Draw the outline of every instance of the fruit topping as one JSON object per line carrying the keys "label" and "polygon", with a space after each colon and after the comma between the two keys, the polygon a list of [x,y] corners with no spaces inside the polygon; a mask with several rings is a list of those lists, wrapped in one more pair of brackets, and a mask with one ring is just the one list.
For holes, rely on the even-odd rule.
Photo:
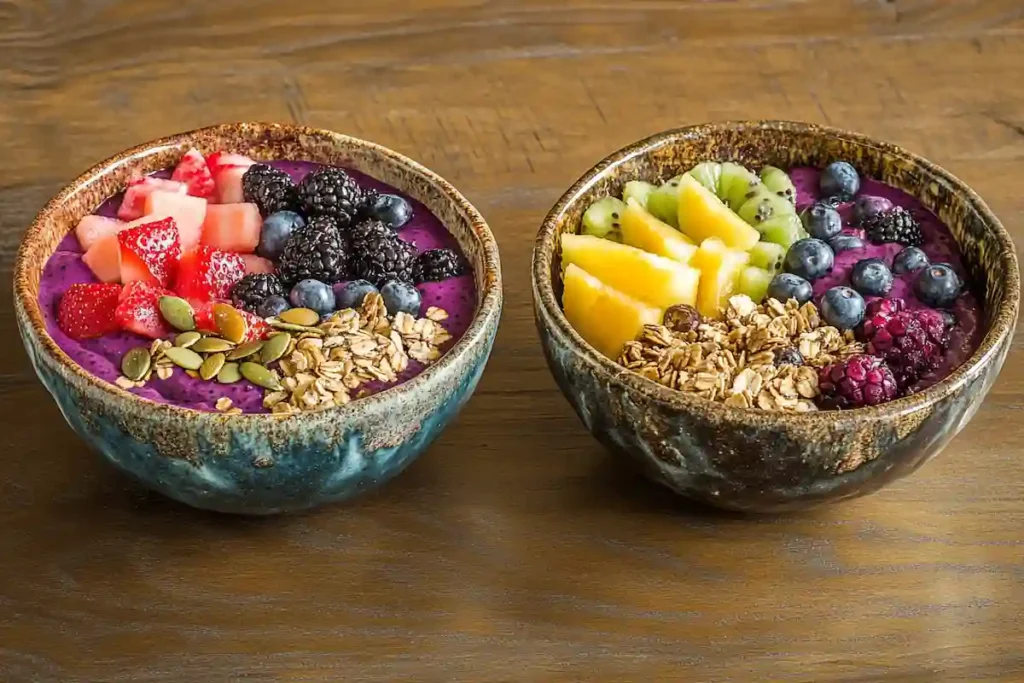
{"label": "fruit topping", "polygon": [[137,281],[126,283],[122,290],[117,304],[113,311],[114,318],[122,329],[153,339],[166,337],[171,331],[161,314],[159,308],[160,297],[171,295],[169,291],[150,282]]}
{"label": "fruit topping", "polygon": [[781,273],[774,276],[765,295],[784,303],[791,299],[795,299],[801,305],[810,301],[813,296],[813,287],[806,279],[790,273]]}
{"label": "fruit topping", "polygon": [[240,255],[218,250],[208,246],[202,245],[182,255],[175,282],[175,289],[178,294],[192,303],[216,300],[227,298],[233,285],[245,275],[245,264]]}
{"label": "fruit topping", "polygon": [[634,199],[630,199],[617,219],[623,243],[649,252],[685,263],[689,262],[697,248],[689,238],[668,224],[663,222],[648,212]]}
{"label": "fruit topping", "polygon": [[750,251],[750,265],[774,273],[782,269],[786,251],[785,247],[771,242],[758,242]]}
{"label": "fruit topping", "polygon": [[795,213],[790,215],[781,215],[771,218],[756,227],[761,233],[761,239],[767,242],[777,244],[787,250],[796,242],[808,236],[799,217]]}
{"label": "fruit topping", "polygon": [[829,245],[835,254],[839,254],[845,251],[864,248],[864,242],[860,237],[850,234],[838,234],[829,241]]}
{"label": "fruit topping", "polygon": [[202,244],[224,251],[251,253],[255,251],[260,240],[262,220],[259,210],[254,203],[213,204],[208,207],[205,220],[202,227]]}
{"label": "fruit topping", "polygon": [[749,194],[749,198],[737,211],[738,215],[748,224],[756,228],[773,217],[784,216],[795,214],[795,207],[790,200],[771,191],[764,185],[759,185]]}
{"label": "fruit topping", "polygon": [[247,274],[236,282],[231,288],[231,299],[235,307],[255,313],[263,300],[272,295],[285,296],[285,289],[276,275],[262,273],[260,274]]}
{"label": "fruit topping", "polygon": [[791,346],[774,351],[774,362],[775,366],[790,365],[798,367],[804,365],[804,357],[796,347]]}
{"label": "fruit topping", "polygon": [[292,306],[298,308],[308,308],[322,316],[335,310],[336,297],[331,286],[314,279],[305,279],[294,285],[289,294],[289,299]]}
{"label": "fruit topping", "polygon": [[243,337],[241,343],[256,341],[265,339],[273,333],[273,328],[259,315],[243,310],[239,312],[246,322],[246,329]]}
{"label": "fruit topping", "polygon": [[934,308],[951,308],[963,288],[960,279],[952,267],[947,264],[933,264],[920,271],[914,283],[914,293],[921,302]]}
{"label": "fruit topping", "polygon": [[279,211],[294,210],[298,207],[298,198],[295,184],[289,175],[285,172],[265,164],[257,163],[249,167],[245,172],[242,178],[243,197],[245,201],[255,204],[263,216],[268,216]]}
{"label": "fruit topping", "polygon": [[628,181],[624,186],[622,194],[622,201],[629,203],[630,198],[635,200],[640,206],[646,210],[648,209],[648,199],[651,193],[657,188],[653,184],[643,181],[637,181]]}
{"label": "fruit topping", "polygon": [[120,326],[116,320],[114,314],[122,288],[120,284],[112,283],[77,283],[71,285],[63,294],[58,305],[57,318],[60,329],[71,338],[79,340],[99,337],[119,330]]}
{"label": "fruit topping", "polygon": [[566,268],[563,279],[563,307],[567,319],[581,337],[601,353],[610,358],[617,358],[624,344],[637,338],[646,324],[654,325],[660,322],[662,313],[661,309],[650,306],[609,286],[571,262]]}
{"label": "fruit topping", "polygon": [[263,258],[254,254],[239,254],[243,260],[246,274],[263,273],[276,273],[275,265],[269,259]]}
{"label": "fruit topping", "polygon": [[749,194],[762,184],[759,177],[741,165],[730,162],[722,163],[717,195],[724,202],[735,212],[749,199]]}
{"label": "fruit topping", "polygon": [[678,229],[678,197],[679,178],[675,178],[656,188],[647,196],[646,209],[658,219]]}
{"label": "fruit topping", "polygon": [[721,164],[717,162],[703,162],[698,164],[685,174],[691,176],[700,183],[712,193],[718,195],[721,172]]}
{"label": "fruit topping", "polygon": [[379,194],[371,200],[366,202],[365,214],[367,218],[383,222],[394,230],[398,230],[407,224],[413,218],[413,210],[409,201],[400,196],[392,194]]}
{"label": "fruit topping", "polygon": [[810,236],[820,240],[827,241],[836,236],[842,229],[842,220],[837,210],[828,204],[818,202],[805,211],[802,217],[803,224]]}
{"label": "fruit topping", "polygon": [[213,198],[216,192],[216,187],[213,176],[207,161],[197,149],[193,148],[184,154],[172,174],[171,179],[184,184],[188,195],[209,200]]}
{"label": "fruit topping", "polygon": [[892,370],[901,391],[907,390],[921,375],[934,369],[941,360],[941,355],[947,341],[948,330],[945,321],[939,312],[928,309],[904,310],[903,300],[893,299],[888,303],[876,302],[872,307],[871,315],[866,319],[861,333],[867,344],[868,352],[883,358]]}
{"label": "fruit topping", "polygon": [[834,255],[827,243],[815,238],[807,238],[798,241],[792,245],[787,253],[784,264],[787,272],[797,275],[809,281],[813,281],[826,275],[832,270],[834,263]]}
{"label": "fruit topping", "polygon": [[872,218],[865,220],[862,225],[869,240],[875,244],[898,243],[907,246],[919,246],[923,239],[920,225],[910,212],[902,207],[896,207],[886,212],[877,214]]}
{"label": "fruit topping", "polygon": [[336,221],[328,216],[320,216],[310,220],[307,225],[295,229],[286,244],[278,263],[278,274],[284,286],[289,287],[304,279],[314,279],[331,284],[348,279],[349,265],[349,250]]}
{"label": "fruit topping", "polygon": [[145,209],[146,216],[173,218],[179,234],[179,239],[182,251],[186,251],[197,245],[200,241],[207,212],[208,204],[206,200],[198,197],[162,190],[155,190],[146,198]]}
{"label": "fruit topping", "polygon": [[774,277],[775,273],[759,268],[752,266],[745,266],[741,271],[738,279],[736,291],[751,298],[754,302],[759,303],[764,299]]}
{"label": "fruit topping", "polygon": [[355,280],[337,284],[333,286],[335,297],[335,305],[338,310],[350,308],[356,308],[360,306],[367,295],[379,292],[377,288],[371,283],[365,280]]}
{"label": "fruit topping", "polygon": [[698,311],[694,307],[683,304],[679,304],[670,307],[665,311],[662,324],[671,331],[678,333],[685,333],[697,329],[701,322],[701,317]]}
{"label": "fruit topping", "polygon": [[305,177],[298,187],[298,197],[308,219],[324,216],[334,219],[340,229],[346,228],[353,222],[363,205],[364,197],[362,191],[355,181],[343,170],[335,167],[321,167]]}
{"label": "fruit topping", "polygon": [[132,180],[128,183],[123,200],[117,213],[118,218],[125,221],[130,221],[140,218],[145,215],[145,207],[147,198],[153,191],[160,190],[186,195],[187,187],[184,183],[172,180],[143,176]]}
{"label": "fruit topping", "polygon": [[121,248],[116,234],[111,234],[94,243],[83,255],[82,259],[100,282],[121,282]]}
{"label": "fruit topping", "polygon": [[868,355],[855,355],[842,362],[826,366],[819,371],[818,387],[820,392],[819,403],[822,407],[830,409],[847,409],[880,404],[896,398],[897,385],[892,372],[881,359]]}
{"label": "fruit topping", "polygon": [[178,229],[173,218],[166,218],[155,222],[146,223],[118,232],[117,237],[120,247],[121,277],[122,282],[147,281],[166,287],[171,281],[181,253]]}
{"label": "fruit topping", "polygon": [[412,285],[406,282],[391,279],[380,288],[380,293],[389,314],[393,316],[401,312],[406,313],[414,317],[418,317],[420,308],[422,304],[422,298],[418,290]]}
{"label": "fruit topping", "polygon": [[87,215],[81,219],[75,229],[76,237],[83,251],[88,251],[93,245],[102,240],[116,234],[127,227],[126,223],[117,219],[94,215]]}
{"label": "fruit topping", "polygon": [[892,210],[894,206],[891,201],[883,197],[867,195],[862,195],[856,199],[853,207],[852,216],[854,223],[858,225],[862,225],[867,221],[873,220],[877,216]]}
{"label": "fruit topping", "polygon": [[867,296],[886,296],[892,287],[893,281],[893,274],[883,261],[877,257],[858,260],[851,270],[850,280],[853,288],[861,294]]}
{"label": "fruit topping", "polygon": [[781,169],[771,166],[764,166],[760,172],[760,178],[765,187],[770,191],[788,200],[791,204],[795,204],[796,200],[796,189],[791,179],[787,173]]}
{"label": "fruit topping", "polygon": [[413,281],[418,284],[425,282],[440,281],[466,273],[466,267],[460,256],[451,249],[439,248],[425,251],[416,257],[413,267]]}
{"label": "fruit topping", "polygon": [[260,231],[259,243],[255,251],[262,257],[273,260],[279,259],[289,238],[295,230],[306,225],[305,219],[299,214],[292,211],[281,211],[269,215],[263,221]]}
{"label": "fruit topping", "polygon": [[760,234],[726,206],[713,194],[691,176],[683,176],[679,183],[678,206],[678,224],[681,231],[697,244],[712,237],[720,239],[726,247],[746,251],[753,247],[760,239]]}
{"label": "fruit topping", "polygon": [[598,200],[591,204],[584,213],[582,220],[582,234],[591,235],[598,237],[607,237],[620,234],[621,221],[627,207],[624,202],[614,197],[609,196]]}
{"label": "fruit topping", "polygon": [[[388,280],[395,279],[405,282],[413,282],[413,267],[416,262],[416,255],[414,245],[401,239],[385,223],[369,220],[352,227],[349,232],[352,253],[350,265],[352,279],[365,279],[380,287]],[[324,281],[330,284],[346,278],[343,277]]]}
{"label": "fruit topping", "polygon": [[288,301],[284,296],[278,295],[271,295],[263,300],[257,308],[256,313],[259,316],[265,318],[275,317],[288,310],[291,307]]}
{"label": "fruit topping", "polygon": [[853,199],[860,189],[860,177],[852,165],[843,161],[837,161],[828,165],[821,174],[819,183],[822,196],[827,197],[835,197],[845,201]]}
{"label": "fruit topping", "polygon": [[840,330],[851,330],[861,323],[865,315],[865,301],[859,293],[849,287],[839,286],[827,290],[821,300],[820,311],[822,319],[830,325]]}
{"label": "fruit topping", "polygon": [[247,169],[255,163],[251,158],[238,154],[221,150],[210,155],[206,159],[207,164],[211,174],[215,177],[221,172],[230,168],[236,168]]}
{"label": "fruit topping", "polygon": [[917,247],[907,247],[897,253],[893,260],[892,272],[898,275],[915,272],[927,267],[931,263],[924,251]]}
{"label": "fruit topping", "polygon": [[710,318],[718,318],[727,305],[730,297],[736,292],[742,270],[749,260],[749,255],[745,252],[729,249],[719,238],[710,238],[703,241],[692,261],[693,265],[701,271],[696,304],[698,311],[704,316]]}

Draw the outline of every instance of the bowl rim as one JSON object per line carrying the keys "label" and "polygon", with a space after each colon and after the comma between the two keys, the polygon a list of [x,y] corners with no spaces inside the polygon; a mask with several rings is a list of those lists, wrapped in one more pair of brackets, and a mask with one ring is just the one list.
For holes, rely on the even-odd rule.
{"label": "bowl rim", "polygon": [[[950,172],[920,156],[891,143],[877,140],[856,132],[811,123],[783,120],[733,120],[697,124],[658,132],[611,153],[583,174],[558,200],[543,220],[535,241],[531,274],[535,308],[539,322],[555,332],[585,364],[591,373],[604,373],[615,384],[669,409],[684,410],[713,408],[715,417],[724,421],[749,422],[753,418],[774,428],[794,426],[819,427],[826,423],[844,425],[865,420],[890,420],[926,409],[957,392],[984,369],[1006,338],[1014,333],[1020,297],[1020,277],[1016,253],[1009,233],[977,193]],[[978,347],[971,356],[944,379],[922,391],[884,404],[847,410],[825,410],[802,413],[787,413],[732,406],[673,390],[623,367],[600,353],[580,336],[567,320],[555,295],[550,265],[560,224],[566,211],[610,171],[634,158],[687,138],[728,130],[752,129],[828,137],[875,149],[899,157],[927,170],[960,193],[994,233],[1001,248],[1000,258],[1005,280],[1003,296]]]}
{"label": "bowl rim", "polygon": [[325,140],[335,145],[364,149],[412,172],[438,189],[447,201],[455,205],[464,216],[481,250],[484,272],[476,275],[484,290],[478,293],[479,302],[469,326],[459,340],[436,361],[408,380],[340,406],[336,406],[314,413],[342,419],[356,416],[359,412],[406,398],[444,373],[471,349],[483,343],[500,316],[503,298],[500,263],[497,242],[483,216],[453,185],[431,169],[383,145],[326,129],[294,124],[236,120],[176,133],[138,144],[96,163],[63,187],[37,214],[20,241],[14,267],[14,296],[16,313],[26,319],[42,353],[70,373],[69,381],[81,383],[83,389],[116,403],[141,405],[154,411],[154,417],[167,416],[186,417],[220,423],[225,419],[251,421],[293,418],[304,414],[246,413],[233,415],[154,401],[134,394],[92,374],[68,356],[48,333],[37,297],[31,296],[31,275],[28,260],[29,245],[41,237],[45,222],[60,210],[66,201],[82,188],[120,167],[165,148],[193,144],[198,136],[212,134],[246,136],[285,136],[298,139],[305,135]]}

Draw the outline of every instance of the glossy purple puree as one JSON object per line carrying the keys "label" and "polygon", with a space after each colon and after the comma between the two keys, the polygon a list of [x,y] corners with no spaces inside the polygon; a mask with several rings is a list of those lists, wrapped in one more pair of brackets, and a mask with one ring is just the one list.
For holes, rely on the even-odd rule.
{"label": "glossy purple puree", "polygon": [[[132,333],[123,332],[96,339],[77,341],[65,335],[57,324],[56,311],[61,294],[72,284],[98,282],[82,259],[82,250],[73,231],[64,238],[46,264],[41,277],[39,299],[48,332],[62,350],[87,371],[112,384],[120,374],[120,360],[129,349],[142,345],[149,346],[151,340]],[[142,398],[200,410],[214,411],[216,400],[225,396],[246,413],[266,412],[262,405],[263,390],[244,380],[230,386],[191,378],[178,368],[169,379],[162,380],[153,375],[145,386],[130,390]],[[453,337],[441,350],[446,352],[465,332],[472,320],[477,300],[474,278],[471,274],[439,282],[425,283],[418,286],[423,298],[422,314],[431,305],[447,310],[450,317],[442,323]],[[457,243],[440,221],[421,203],[403,194],[413,207],[415,217],[399,232],[402,238],[415,244],[418,252],[445,247],[459,250]],[[269,164],[287,172],[298,182],[320,164],[298,161],[274,161]],[[396,189],[361,173],[349,170],[361,187],[370,187],[382,192],[400,194]],[[94,213],[114,218],[123,194],[117,194],[104,202]],[[425,369],[421,363],[410,361],[409,367],[401,376],[399,382],[406,381]],[[375,383],[360,386],[371,394],[396,385]],[[168,177],[167,172],[156,175]]]}
{"label": "glossy purple puree", "polygon": [[[960,250],[950,230],[915,198],[903,191],[871,179],[863,178],[860,194],[883,197],[913,213],[921,225],[923,240],[921,248],[927,255],[931,263],[946,263],[952,266],[963,282],[970,284],[963,266]],[[926,376],[912,388],[919,390],[940,381],[970,357],[979,345],[983,334],[983,318],[981,306],[974,294],[967,289],[958,299],[951,312],[956,320],[942,364],[935,372]],[[846,251],[836,255],[834,269],[829,275],[814,282],[814,292],[817,302],[828,289],[839,285],[850,286],[849,276],[853,267],[859,260],[867,258],[881,258],[890,268],[896,254],[903,249],[902,245],[892,243],[879,245],[872,244],[865,238],[864,231],[850,226],[853,204],[849,202],[837,207],[843,221],[843,233],[860,237],[865,244],[863,248]],[[820,170],[808,167],[799,167],[790,170],[789,174],[797,190],[797,207],[801,212],[820,198],[819,186]],[[924,308],[913,293],[914,273],[894,275],[894,284],[888,296],[905,299],[909,308]],[[865,297],[868,302],[878,297]]]}

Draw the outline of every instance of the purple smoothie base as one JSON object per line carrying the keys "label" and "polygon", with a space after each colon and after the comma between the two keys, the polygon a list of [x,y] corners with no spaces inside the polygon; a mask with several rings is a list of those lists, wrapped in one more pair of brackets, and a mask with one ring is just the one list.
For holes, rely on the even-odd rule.
{"label": "purple smoothie base", "polygon": [[[950,230],[915,198],[899,189],[865,178],[859,194],[883,197],[911,212],[920,223],[923,237],[921,248],[927,255],[931,263],[946,263],[953,267],[963,282],[968,282],[958,246]],[[983,317],[980,303],[971,291],[965,290],[950,311],[956,319],[956,325],[950,335],[950,342],[939,367],[910,388],[912,392],[919,391],[942,380],[970,357],[980,344],[983,333]],[[865,238],[864,231],[850,226],[853,203],[847,202],[837,207],[843,221],[843,233],[857,236],[864,241],[865,247],[846,251],[836,255],[833,271],[829,275],[814,282],[814,292],[816,304],[827,290],[838,285],[850,286],[849,278],[852,268],[859,260],[867,258],[880,258],[891,268],[893,257],[904,248],[896,243],[874,245]],[[798,167],[790,170],[789,174],[797,190],[797,207],[801,212],[820,198],[819,186],[820,170],[808,167]],[[894,282],[888,297],[904,299],[910,309],[926,308],[912,292],[916,273],[894,275]],[[879,297],[866,297],[868,304]]]}
{"label": "purple smoothie base", "polygon": [[[123,332],[96,339],[78,341],[69,337],[60,330],[56,317],[57,305],[62,294],[71,284],[98,282],[82,259],[82,250],[72,230],[62,241],[45,265],[40,282],[39,301],[49,334],[64,352],[84,369],[103,380],[113,383],[120,374],[120,362],[123,355],[134,347],[151,344],[151,340],[132,333]],[[177,368],[170,378],[162,380],[153,375],[145,386],[129,391],[145,399],[203,411],[215,411],[216,400],[226,396],[245,413],[265,413],[262,403],[264,390],[244,380],[229,386],[190,377]],[[449,318],[442,323],[452,338],[441,349],[443,354],[462,337],[472,321],[477,303],[475,280],[471,274],[439,282],[425,283],[417,287],[423,298],[422,314],[432,305],[448,311]],[[404,196],[412,205],[415,217],[399,231],[402,238],[415,244],[418,253],[435,248],[449,248],[460,251],[457,243],[440,221],[420,202],[375,179],[353,170],[346,169],[361,186]],[[424,365],[412,360],[396,383],[386,384],[376,382],[363,385],[356,391],[367,395],[379,392],[410,379],[424,370]],[[296,161],[273,161],[267,163],[287,172],[297,182],[320,165],[312,162]],[[105,201],[94,213],[114,218],[123,195],[118,194]],[[169,177],[169,172],[160,172],[156,176]]]}

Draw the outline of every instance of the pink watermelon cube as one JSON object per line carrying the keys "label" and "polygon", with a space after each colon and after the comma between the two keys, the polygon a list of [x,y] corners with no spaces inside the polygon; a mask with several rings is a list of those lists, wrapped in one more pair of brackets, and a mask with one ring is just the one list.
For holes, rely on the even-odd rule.
{"label": "pink watermelon cube", "polygon": [[207,210],[207,201],[202,198],[180,193],[161,190],[155,190],[147,196],[145,208],[146,217],[156,216],[173,218],[178,229],[181,249],[187,251],[199,244],[201,238],[203,225]]}
{"label": "pink watermelon cube", "polygon": [[82,249],[86,252],[97,242],[106,237],[113,235],[125,228],[126,224],[122,221],[112,218],[95,215],[87,215],[81,219],[75,229],[75,234]]}
{"label": "pink watermelon cube", "polygon": [[241,203],[245,201],[242,184],[242,178],[249,167],[237,166],[228,166],[219,171],[215,176],[216,186],[216,203],[221,204],[226,204]]}
{"label": "pink watermelon cube", "polygon": [[83,262],[88,266],[97,279],[103,282],[120,282],[121,276],[121,251],[116,232],[104,236],[94,241],[82,257]]}
{"label": "pink watermelon cube", "polygon": [[247,168],[255,163],[253,159],[242,155],[221,150],[214,153],[206,157],[205,161],[211,173],[215,176],[223,169],[233,166]]}
{"label": "pink watermelon cube", "polygon": [[145,207],[147,198],[153,192],[159,190],[182,194],[187,194],[187,185],[177,181],[144,176],[130,181],[127,188],[117,215],[122,220],[131,221],[141,217],[146,214]]}
{"label": "pink watermelon cube", "polygon": [[262,273],[263,274],[271,274],[275,272],[275,268],[273,262],[265,258],[249,253],[240,254],[245,266],[245,270],[246,274]]}
{"label": "pink watermelon cube", "polygon": [[202,244],[224,251],[243,253],[253,253],[259,242],[262,219],[259,211],[254,203],[232,203],[207,206],[206,220],[203,225]]}

